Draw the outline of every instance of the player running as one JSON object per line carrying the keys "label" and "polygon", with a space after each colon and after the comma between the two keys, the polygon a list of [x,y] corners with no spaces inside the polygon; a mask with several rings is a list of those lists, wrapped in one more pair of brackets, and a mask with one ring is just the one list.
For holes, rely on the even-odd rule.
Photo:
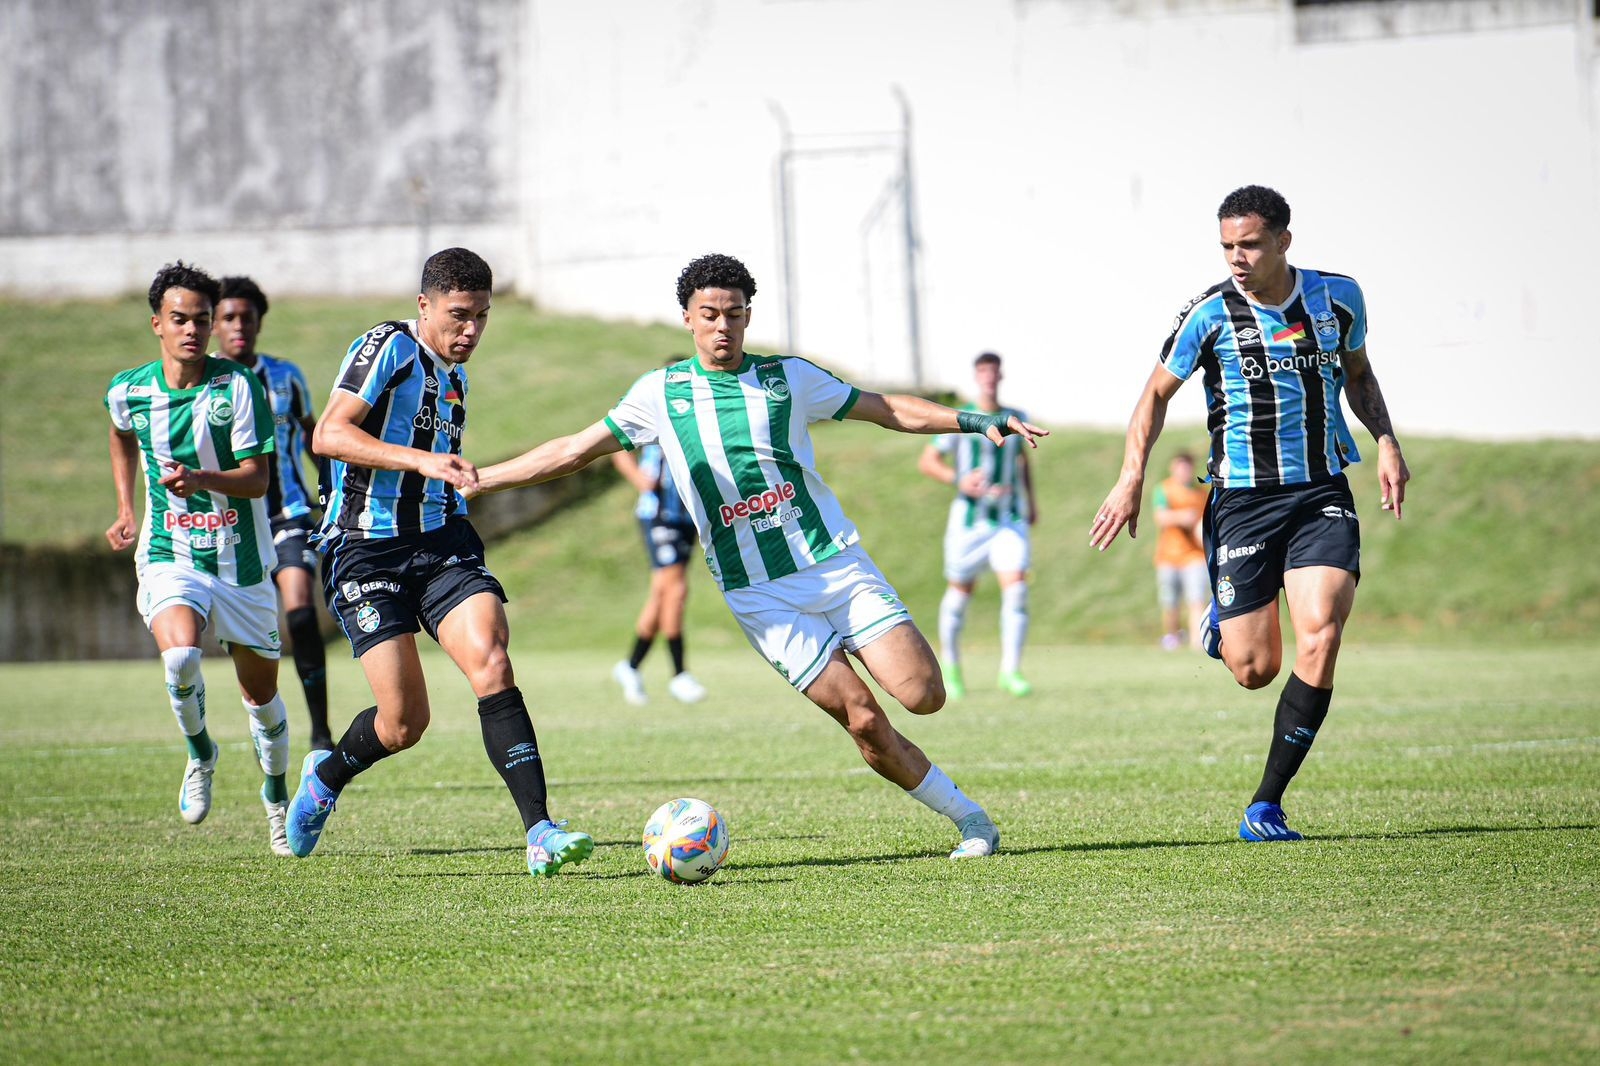
{"label": "player running", "polygon": [[1241,686],[1258,689],[1275,679],[1283,663],[1278,594],[1285,591],[1297,646],[1293,671],[1279,698],[1264,775],[1238,829],[1244,841],[1297,841],[1281,807],[1282,795],[1308,753],[1330,706],[1336,658],[1359,578],[1359,521],[1343,467],[1360,459],[1338,399],[1343,388],[1353,411],[1377,441],[1381,507],[1400,517],[1409,473],[1366,351],[1365,297],[1353,278],[1290,266],[1290,207],[1274,189],[1248,185],[1227,195],[1218,211],[1222,250],[1232,277],[1191,300],[1180,312],[1129,422],[1122,473],[1091,524],[1091,545],[1104,551],[1124,526],[1135,536],[1146,466],[1172,396],[1196,369],[1203,371],[1212,441],[1208,466],[1213,487],[1204,512],[1204,540],[1214,600],[1203,644],[1208,653],[1225,661]]}
{"label": "player running", "polygon": [[[105,536],[115,551],[137,545],[138,609],[160,650],[171,705],[190,753],[177,801],[181,818],[192,825],[203,821],[211,809],[213,777],[220,751],[206,728],[206,690],[201,668],[200,634],[209,624],[231,656],[265,780],[261,794],[269,826],[269,845],[275,854],[290,855],[286,832],[288,737],[286,708],[277,683],[280,650],[277,597],[268,576],[274,555],[265,497],[274,442],[270,409],[257,378],[238,365],[205,355],[220,290],[214,278],[181,261],[162,267],[148,290],[152,328],[160,342],[161,358],[114,376],[104,400],[111,418],[110,451],[118,514]],[[143,471],[146,493],[144,516],[135,533],[135,471]]]}
{"label": "player running", "polygon": [[306,477],[305,459],[317,460],[309,445],[315,425],[314,407],[304,373],[294,363],[257,350],[257,341],[269,304],[266,296],[251,278],[231,275],[220,280],[221,297],[215,312],[218,354],[251,370],[260,380],[271,407],[275,427],[276,445],[266,500],[275,552],[272,574],[286,622],[296,669],[301,681],[311,722],[310,748],[331,749],[333,744],[327,723],[326,651],[313,604],[313,585],[319,557],[308,541],[315,526],[311,518],[312,492]]}
{"label": "player running", "polygon": [[910,433],[980,432],[996,443],[1015,433],[1032,445],[1047,432],[1011,416],[956,411],[917,397],[862,392],[800,357],[750,355],[743,346],[756,284],[740,261],[715,253],[692,261],[678,277],[677,295],[696,356],[643,375],[602,421],[479,472],[479,492],[540,483],[577,471],[603,455],[659,441],[695,521],[708,566],[751,644],[783,677],[847,729],[870,768],[955,824],[960,841],[950,858],[990,856],[999,845],[999,833],[989,815],[895,728],[845,655],[854,654],[883,689],[914,714],[932,714],[944,704],[945,692],[935,657],[898,595],[859,544],[859,535],[816,470],[809,423],[850,418]]}
{"label": "player running", "polygon": [[[1018,698],[1031,694],[1032,686],[1020,673],[1022,648],[1026,638],[1030,529],[1038,513],[1031,470],[1019,437],[1008,436],[998,445],[980,434],[942,434],[925,447],[919,459],[920,472],[955,489],[944,538],[945,574],[948,584],[939,608],[940,659],[948,695],[960,699],[966,691],[960,656],[960,639],[970,598],[982,568],[993,569],[1001,590],[999,688]],[[973,361],[978,400],[961,410],[1027,418],[1020,410],[1001,406],[997,393],[1002,376],[1000,355],[985,351]]]}
{"label": "player running", "polygon": [[430,256],[423,268],[417,320],[383,322],[352,342],[313,440],[317,453],[330,459],[330,485],[318,537],[324,555],[323,584],[329,608],[344,629],[377,701],[357,715],[333,751],[309,752],[289,814],[289,843],[298,856],[314,849],[343,789],[357,774],[419,741],[432,716],[415,634],[425,629],[466,676],[475,694],[485,749],[516,803],[524,824],[528,870],[535,876],[553,876],[563,865],[585,861],[595,846],[589,834],[567,831],[549,819],[544,767],[531,720],[512,670],[504,590],[485,565],[483,544],[468,520],[460,490],[478,487],[478,471],[461,456],[468,388],[465,365],[482,339],[490,311],[493,275],[485,260],[464,248],[450,248]]}

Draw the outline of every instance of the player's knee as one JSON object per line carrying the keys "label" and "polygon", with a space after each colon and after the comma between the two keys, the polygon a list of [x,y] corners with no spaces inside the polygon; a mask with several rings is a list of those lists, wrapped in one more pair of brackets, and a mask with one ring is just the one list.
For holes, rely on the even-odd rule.
{"label": "player's knee", "polygon": [[1337,654],[1342,639],[1342,626],[1336,621],[1330,620],[1325,623],[1300,630],[1296,635],[1297,648],[1296,653],[1300,659],[1312,661],[1325,660]]}
{"label": "player's knee", "polygon": [[945,704],[947,696],[942,677],[936,671],[929,677],[914,679],[895,694],[906,710],[919,715],[931,714],[941,709]]}
{"label": "player's knee", "polygon": [[490,651],[481,664],[474,670],[470,679],[475,692],[479,694],[490,694],[508,689],[515,685],[513,668],[507,649],[503,647],[496,647]]}
{"label": "player's knee", "polygon": [[1280,669],[1280,663],[1267,656],[1247,656],[1241,660],[1229,660],[1228,664],[1238,684],[1246,689],[1253,690],[1265,687],[1275,679]]}
{"label": "player's knee", "polygon": [[866,751],[882,751],[891,733],[887,718],[880,709],[874,705],[863,705],[850,710],[847,719],[846,729],[859,747]]}

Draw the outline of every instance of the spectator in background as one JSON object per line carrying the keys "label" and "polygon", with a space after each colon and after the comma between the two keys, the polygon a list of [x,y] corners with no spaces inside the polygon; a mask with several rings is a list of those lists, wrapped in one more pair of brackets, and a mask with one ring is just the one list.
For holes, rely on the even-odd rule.
{"label": "spectator in background", "polygon": [[[1159,533],[1155,551],[1158,597],[1162,612],[1162,648],[1174,651],[1188,643],[1198,650],[1210,601],[1209,582],[1201,528],[1207,491],[1196,482],[1193,455],[1181,450],[1170,459],[1169,476],[1157,486],[1153,499]],[[1188,607],[1186,631],[1183,607]]]}

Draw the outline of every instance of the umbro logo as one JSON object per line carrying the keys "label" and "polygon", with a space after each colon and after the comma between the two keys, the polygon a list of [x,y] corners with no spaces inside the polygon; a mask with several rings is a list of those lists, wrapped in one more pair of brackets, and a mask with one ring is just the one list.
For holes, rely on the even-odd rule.
{"label": "umbro logo", "polygon": [[1260,330],[1252,327],[1238,331],[1237,336],[1240,341],[1249,341],[1258,338],[1261,334]]}

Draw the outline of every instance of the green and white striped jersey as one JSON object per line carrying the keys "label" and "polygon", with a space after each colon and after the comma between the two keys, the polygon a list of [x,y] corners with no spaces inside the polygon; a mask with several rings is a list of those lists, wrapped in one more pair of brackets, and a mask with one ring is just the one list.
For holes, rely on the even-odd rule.
{"label": "green and white striped jersey", "polygon": [[163,459],[192,469],[231,470],[247,458],[275,451],[274,417],[258,378],[244,366],[208,356],[202,383],[190,389],[171,389],[164,379],[161,359],[117,374],[103,399],[116,429],[137,435],[147,495],[135,563],[141,573],[149,563],[181,562],[241,588],[258,584],[269,576],[276,557],[265,501],[200,492],[182,500],[159,485]]}
{"label": "green and white striped jersey", "polygon": [[[957,434],[936,435],[932,445],[953,461],[957,484],[973,470],[982,471],[992,489],[998,487],[1000,492],[980,498],[971,498],[958,493],[952,502],[950,524],[968,527],[986,525],[1027,524],[1030,519],[1027,486],[1024,478],[1023,437],[1007,434],[1002,445],[997,446],[982,434]],[[1026,414],[1014,408],[1002,407],[999,413],[1026,421]],[[968,403],[961,410],[982,412],[978,406]]]}
{"label": "green and white striped jersey", "polygon": [[677,486],[693,516],[711,574],[725,592],[791,574],[820,562],[860,540],[858,532],[816,470],[809,423],[825,419],[843,420],[860,396],[859,390],[802,358],[746,354],[738,371],[707,371],[693,358],[643,375],[606,417],[605,422],[625,449],[659,441]]}

